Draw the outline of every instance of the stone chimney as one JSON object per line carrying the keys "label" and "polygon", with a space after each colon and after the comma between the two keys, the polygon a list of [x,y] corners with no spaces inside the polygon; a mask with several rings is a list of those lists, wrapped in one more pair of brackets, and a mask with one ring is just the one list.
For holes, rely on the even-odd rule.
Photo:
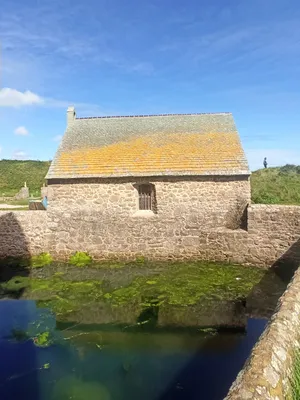
{"label": "stone chimney", "polygon": [[76,115],[75,108],[73,106],[69,106],[71,107],[68,107],[67,112],[67,126],[71,125],[74,121],[76,119]]}

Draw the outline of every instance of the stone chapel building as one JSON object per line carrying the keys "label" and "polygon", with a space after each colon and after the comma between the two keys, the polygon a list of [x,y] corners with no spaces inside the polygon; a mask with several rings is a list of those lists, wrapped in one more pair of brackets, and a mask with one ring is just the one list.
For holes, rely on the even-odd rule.
{"label": "stone chapel building", "polygon": [[49,223],[57,253],[70,252],[80,250],[88,251],[101,257],[112,255],[128,256],[139,253],[158,252],[172,253],[187,234],[201,230],[241,228],[243,214],[250,200],[250,172],[234,121],[231,113],[150,115],[115,117],[76,118],[75,108],[69,107],[67,114],[67,129],[46,177],[48,185],[48,207]]}

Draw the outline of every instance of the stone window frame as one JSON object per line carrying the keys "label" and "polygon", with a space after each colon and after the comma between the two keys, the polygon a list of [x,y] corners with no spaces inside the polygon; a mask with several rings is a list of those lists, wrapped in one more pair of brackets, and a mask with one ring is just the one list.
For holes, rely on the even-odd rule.
{"label": "stone window frame", "polygon": [[[137,198],[137,210],[134,215],[135,216],[144,216],[146,217],[153,216],[158,213],[157,212],[157,205],[156,194],[155,185],[152,183],[148,181],[145,181],[133,184],[133,186],[136,190]],[[150,198],[151,203],[150,208],[141,208],[140,188],[144,186],[149,186],[151,199]]]}

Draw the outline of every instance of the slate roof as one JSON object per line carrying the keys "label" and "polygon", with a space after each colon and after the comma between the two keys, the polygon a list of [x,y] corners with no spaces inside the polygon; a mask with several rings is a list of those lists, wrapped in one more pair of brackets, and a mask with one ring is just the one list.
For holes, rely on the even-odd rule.
{"label": "slate roof", "polygon": [[231,112],[214,114],[178,114],[118,117],[76,118],[69,124],[55,157],[47,174],[47,179],[96,177],[158,176],[163,175],[173,176],[196,175],[231,175],[250,174],[247,162]]}

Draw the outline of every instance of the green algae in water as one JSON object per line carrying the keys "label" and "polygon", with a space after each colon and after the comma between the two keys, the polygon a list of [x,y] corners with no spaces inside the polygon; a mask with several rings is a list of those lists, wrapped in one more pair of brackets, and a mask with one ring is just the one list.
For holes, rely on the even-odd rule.
{"label": "green algae in water", "polygon": [[47,347],[51,345],[52,343],[50,332],[44,332],[40,334],[39,334],[35,337],[34,337],[33,341],[36,346],[41,347]]}
{"label": "green algae in water", "polygon": [[86,382],[71,375],[60,380],[56,382],[54,387],[52,400],[62,400],[66,399],[79,400],[110,400],[111,398],[110,394],[106,387],[102,384],[97,382]]}
{"label": "green algae in water", "polygon": [[0,284],[1,289],[5,292],[18,292],[30,286],[30,279],[27,277],[19,276],[15,276],[7,282],[6,282]]}
{"label": "green algae in water", "polygon": [[84,305],[96,302],[103,299],[102,282],[100,281],[64,281],[66,280],[55,278],[57,279],[32,279],[31,282],[30,288],[27,294],[28,298],[40,300],[39,305],[51,308],[57,315],[63,315],[77,311]]}
{"label": "green algae in water", "polygon": [[[1,286],[7,290],[15,290],[26,289],[23,298],[37,300],[40,307],[50,307],[59,317],[81,310],[83,306],[99,304],[107,304],[114,307],[124,307],[129,310],[136,310],[154,306],[158,307],[163,304],[183,307],[197,304],[201,300],[205,301],[216,300],[233,301],[246,298],[252,289],[254,285],[258,283],[266,272],[262,269],[237,265],[226,265],[211,263],[192,262],[188,263],[154,263],[144,267],[145,272],[143,277],[143,269],[139,270],[139,274],[128,284],[111,289],[110,281],[91,280],[75,281],[65,280],[67,272],[63,275],[54,273],[51,277],[43,279],[20,277],[16,277]],[[122,269],[117,269],[110,279],[122,282],[122,274],[129,272]]]}
{"label": "green algae in water", "polygon": [[216,300],[235,300],[239,298],[245,298],[249,293],[254,285],[260,281],[265,272],[257,268],[234,265],[227,265],[195,263],[187,264],[173,264],[160,274],[153,276],[154,280],[150,280],[146,277],[139,277],[133,280],[131,284],[125,287],[119,288],[112,292],[111,300],[116,305],[129,303],[136,301],[151,305],[151,302],[147,302],[148,297],[149,299],[157,298],[160,304],[165,302],[171,305],[175,305],[186,306],[195,304],[202,298]]}
{"label": "green algae in water", "polygon": [[63,280],[61,276],[55,276],[50,279],[36,279],[28,277],[15,277],[5,283],[1,284],[1,288],[6,292],[18,292],[22,289],[26,289],[23,298],[35,300],[39,302],[40,307],[50,307],[57,315],[66,314],[79,310],[83,305],[96,302],[103,299],[102,281],[94,281],[90,280],[84,281],[71,281]]}

